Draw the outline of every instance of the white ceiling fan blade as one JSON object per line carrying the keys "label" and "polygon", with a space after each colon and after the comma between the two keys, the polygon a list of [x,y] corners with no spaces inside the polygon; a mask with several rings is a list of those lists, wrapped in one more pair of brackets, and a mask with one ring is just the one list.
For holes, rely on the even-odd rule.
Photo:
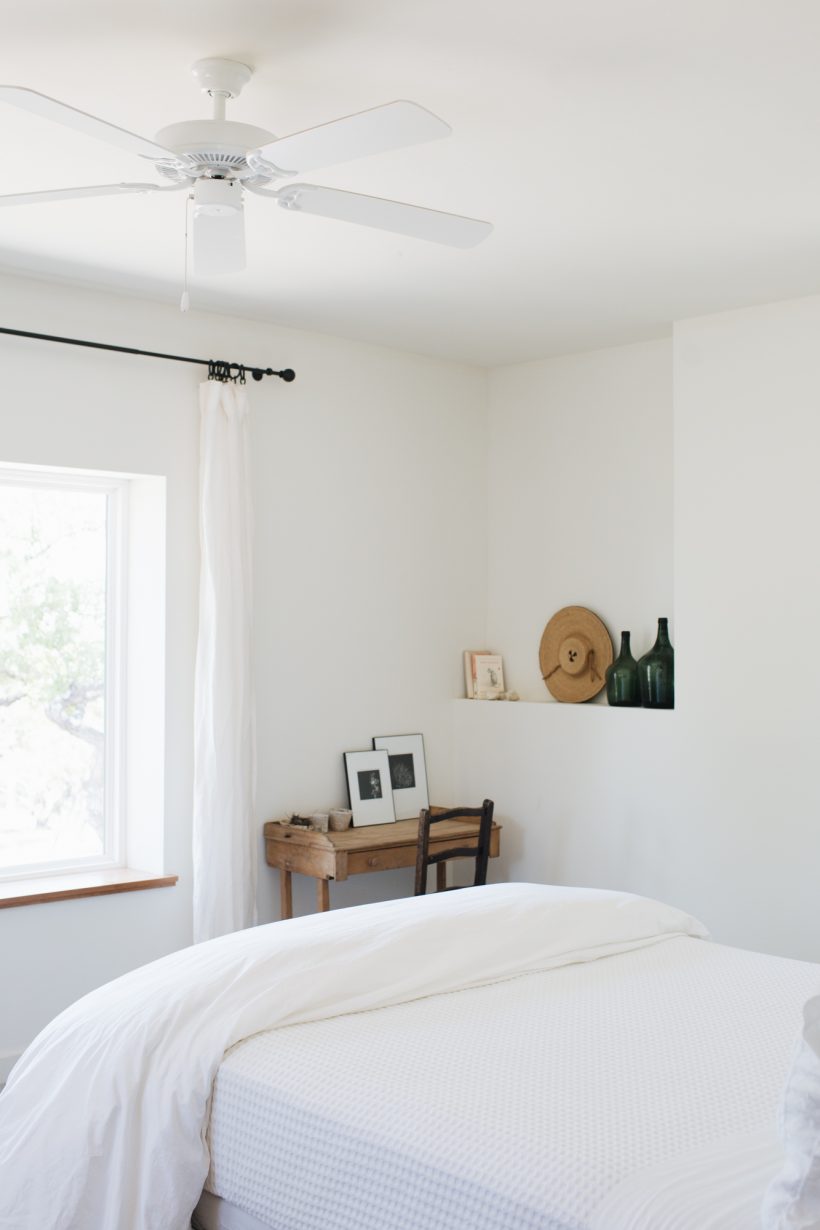
{"label": "white ceiling fan blade", "polygon": [[[168,191],[169,187],[151,184],[122,184],[115,184],[48,190],[14,194],[0,195],[0,207],[28,204],[49,203],[55,201],[122,194],[145,193],[157,191]],[[178,190],[187,186],[187,182],[179,185],[172,185],[171,190]]]}
{"label": "white ceiling fan blade", "polygon": [[188,159],[145,138],[40,93],[26,88],[0,84],[0,100],[28,111],[143,157],[155,160],[170,160],[181,165],[188,165]]}
{"label": "white ceiling fan blade", "polygon": [[278,191],[275,195],[280,205],[286,209],[354,223],[460,248],[472,247],[480,242],[493,231],[492,223],[407,204],[331,188],[302,184],[294,184]]}
{"label": "white ceiling fan blade", "polygon": [[239,209],[218,216],[195,212],[192,221],[192,252],[194,272],[198,275],[208,276],[238,272],[246,267],[244,223],[243,211]]}
{"label": "white ceiling fan blade", "polygon": [[399,100],[333,121],[317,127],[270,142],[249,155],[249,161],[259,158],[285,175],[293,175],[369,155],[447,136],[452,132],[449,125],[424,108],[410,101]]}

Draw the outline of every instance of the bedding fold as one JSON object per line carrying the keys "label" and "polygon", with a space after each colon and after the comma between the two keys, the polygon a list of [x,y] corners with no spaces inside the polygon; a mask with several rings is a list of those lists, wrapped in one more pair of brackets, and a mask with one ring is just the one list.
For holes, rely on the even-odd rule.
{"label": "bedding fold", "polygon": [[206,1130],[213,1079],[226,1049],[260,1031],[373,1009],[612,955],[682,935],[706,938],[704,926],[681,911],[644,898],[598,890],[505,884],[369,905],[270,924],[197,945],[136,970],[79,1000],[42,1031],[14,1068],[0,1102],[0,1229],[54,1230],[186,1230],[209,1170]]}

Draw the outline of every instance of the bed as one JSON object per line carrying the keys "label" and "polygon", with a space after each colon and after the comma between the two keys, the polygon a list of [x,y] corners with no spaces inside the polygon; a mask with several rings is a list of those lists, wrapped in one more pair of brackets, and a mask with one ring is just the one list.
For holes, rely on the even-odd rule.
{"label": "bed", "polygon": [[[713,945],[698,922],[678,910],[626,894],[525,885],[498,885],[273,924],[176,954],[95,992],[51,1025],[21,1061],[0,1101],[0,1158],[13,1182],[0,1188],[0,1228],[48,1230],[183,1230],[192,1215],[197,1230],[630,1230],[759,1230],[763,1203],[785,1167],[776,1121],[806,1003],[820,988],[820,967]],[[772,1211],[769,1228],[819,1225],[815,1222]],[[64,1127],[54,1113],[61,1103],[76,1110]]]}

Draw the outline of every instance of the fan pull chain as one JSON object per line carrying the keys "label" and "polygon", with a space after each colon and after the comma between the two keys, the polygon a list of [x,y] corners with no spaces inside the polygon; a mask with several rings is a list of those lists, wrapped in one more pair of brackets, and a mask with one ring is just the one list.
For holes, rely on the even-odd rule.
{"label": "fan pull chain", "polygon": [[188,251],[189,247],[188,230],[190,210],[190,203],[194,197],[190,194],[186,194],[185,211],[184,248],[184,279],[183,290],[180,302],[180,310],[183,314],[188,311],[190,307],[190,297],[188,287]]}

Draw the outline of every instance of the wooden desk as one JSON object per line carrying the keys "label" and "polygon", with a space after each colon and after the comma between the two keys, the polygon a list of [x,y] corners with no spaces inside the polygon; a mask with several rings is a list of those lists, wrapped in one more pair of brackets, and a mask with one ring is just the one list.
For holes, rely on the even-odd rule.
{"label": "wooden desk", "polygon": [[[329,910],[329,880],[346,880],[351,875],[415,866],[418,829],[418,818],[386,824],[351,828],[342,832],[321,832],[271,821],[264,824],[266,863],[280,871],[281,918],[292,918],[292,872],[316,878],[318,911]],[[437,852],[471,843],[468,838],[476,832],[476,821],[441,821],[431,833],[430,851]],[[493,822],[490,843],[490,857],[498,857],[501,827]],[[437,864],[437,888],[445,887],[446,863]]]}

